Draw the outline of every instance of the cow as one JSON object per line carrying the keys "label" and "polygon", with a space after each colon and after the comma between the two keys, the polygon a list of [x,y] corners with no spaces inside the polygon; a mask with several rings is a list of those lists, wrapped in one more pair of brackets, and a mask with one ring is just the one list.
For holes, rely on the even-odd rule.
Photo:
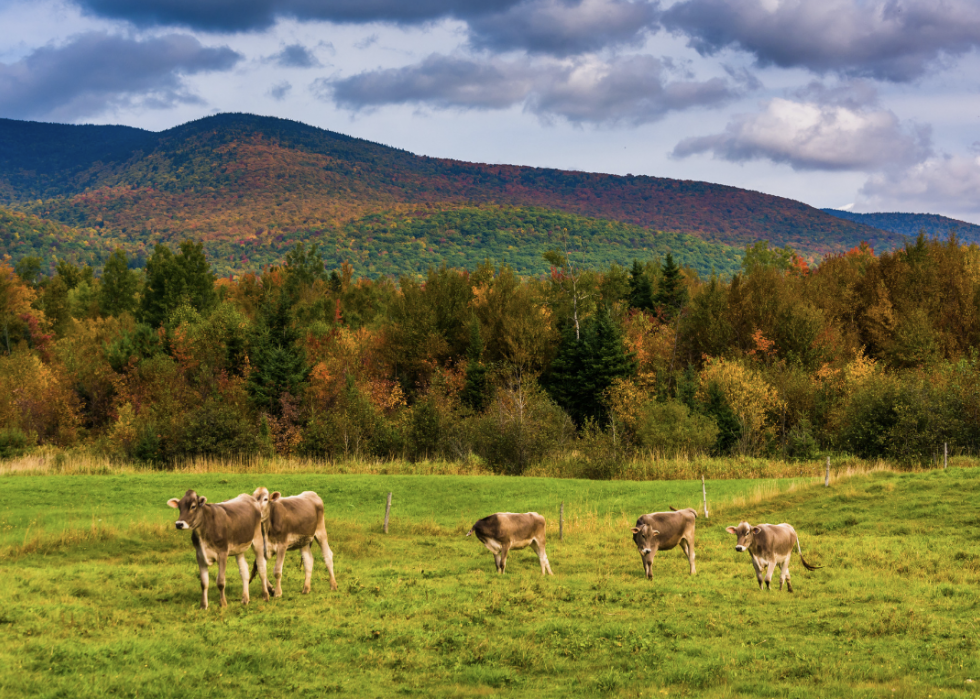
{"label": "cow", "polygon": [[236,557],[243,585],[242,604],[249,604],[249,587],[250,577],[244,553],[253,546],[262,583],[263,600],[269,600],[269,590],[265,560],[265,550],[261,527],[261,511],[253,496],[242,494],[232,500],[216,504],[208,504],[206,498],[189,489],[181,499],[172,498],[166,503],[172,508],[179,510],[179,518],[174,525],[180,530],[192,529],[192,541],[196,552],[202,590],[201,609],[208,609],[209,566],[217,560],[218,566],[217,586],[220,593],[220,603],[223,608],[227,606],[225,591],[225,574],[227,558],[230,554]]}
{"label": "cow", "polygon": [[497,513],[478,520],[466,535],[474,534],[494,555],[497,572],[502,575],[505,571],[508,552],[512,549],[518,549],[531,546],[538,555],[541,567],[542,575],[553,575],[545,549],[546,531],[546,522],[544,517],[534,511],[526,513]]}
{"label": "cow", "polygon": [[[267,559],[275,553],[276,559],[274,570],[275,582],[274,597],[282,597],[281,577],[286,551],[299,548],[305,572],[305,579],[302,594],[310,593],[313,564],[312,541],[317,540],[330,577],[331,590],[338,590],[334,571],[333,554],[328,544],[324,520],[324,506],[321,498],[314,491],[306,491],[296,496],[284,497],[278,492],[269,493],[268,488],[260,487],[254,491],[253,497],[261,509],[262,529],[267,541],[265,550]],[[251,576],[255,575],[254,564]]]}
{"label": "cow", "polygon": [[696,575],[695,560],[695,522],[697,515],[694,509],[688,508],[679,511],[672,507],[670,512],[657,512],[643,515],[638,518],[635,526],[631,528],[633,539],[641,556],[647,578],[652,579],[652,563],[657,551],[673,549],[679,544],[688,558],[690,565],[690,575]]}
{"label": "cow", "polygon": [[789,570],[789,564],[794,544],[798,550],[802,564],[809,571],[815,571],[822,566],[812,566],[803,557],[797,533],[791,525],[783,523],[777,525],[763,524],[754,526],[744,521],[738,525],[726,527],[726,531],[736,536],[737,540],[735,549],[739,552],[749,551],[760,589],[765,585],[766,589],[770,589],[770,583],[776,564],[780,566],[780,591],[785,581],[789,592],[793,592]]}

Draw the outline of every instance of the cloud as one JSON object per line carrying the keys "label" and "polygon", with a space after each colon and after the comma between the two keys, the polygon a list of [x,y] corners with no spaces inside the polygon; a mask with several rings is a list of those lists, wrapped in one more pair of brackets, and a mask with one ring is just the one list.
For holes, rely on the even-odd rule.
{"label": "cloud", "polygon": [[75,36],[62,46],[50,45],[37,49],[16,63],[0,65],[0,114],[6,117],[27,119],[44,118],[71,120],[125,106],[140,105],[150,108],[168,108],[180,103],[202,103],[201,99],[186,88],[183,76],[204,72],[229,70],[241,59],[241,55],[227,47],[213,48],[202,46],[195,37],[173,34],[141,41],[101,32],[91,32]]}
{"label": "cloud", "polygon": [[959,156],[943,155],[928,159],[901,171],[878,174],[871,177],[862,188],[858,207],[867,211],[914,211],[933,212],[937,210],[955,212],[962,214],[980,214],[980,156]]}
{"label": "cloud", "polygon": [[320,67],[321,64],[314,54],[307,48],[299,44],[292,44],[286,46],[280,51],[267,59],[281,67],[309,68],[314,67]]}
{"label": "cloud", "polygon": [[956,57],[980,46],[980,4],[971,0],[683,0],[666,9],[660,20],[669,30],[689,36],[691,45],[703,55],[714,54],[727,47],[739,48],[754,54],[759,64],[806,68],[821,74],[831,73],[899,82],[914,80],[950,57]]}
{"label": "cloud", "polygon": [[566,60],[549,59],[534,61],[526,58],[509,61],[497,58],[482,60],[432,54],[420,63],[402,68],[370,71],[342,79],[320,79],[313,89],[322,99],[331,99],[339,106],[353,111],[395,104],[419,104],[441,109],[504,109],[519,105],[546,121],[561,117],[575,124],[624,124],[637,125],[658,120],[671,111],[722,104],[742,94],[743,87],[727,79],[715,78],[700,82],[692,80],[670,80],[671,63],[651,56],[619,57],[605,62],[593,56]]}
{"label": "cloud", "polygon": [[292,87],[290,83],[285,81],[276,84],[269,90],[268,94],[274,99],[278,101],[282,101],[290,91]]}
{"label": "cloud", "polygon": [[128,21],[140,27],[181,26],[203,31],[222,32],[256,31],[270,28],[279,18],[294,18],[298,20],[318,20],[339,23],[360,23],[383,22],[406,25],[417,24],[445,18],[465,19],[506,10],[521,0],[138,0],[74,0],[84,11],[97,16]]}
{"label": "cloud", "polygon": [[656,28],[657,4],[641,0],[631,2],[624,0],[526,0],[502,12],[475,17],[469,21],[470,39],[473,47],[497,51],[516,50],[564,56],[590,52],[617,45],[635,45],[641,43],[648,31]]}
{"label": "cloud", "polygon": [[678,158],[710,152],[717,158],[734,162],[765,160],[787,164],[797,170],[877,170],[888,167],[903,167],[922,161],[931,154],[929,128],[902,124],[893,112],[878,107],[876,93],[870,85],[860,82],[838,88],[828,88],[820,84],[813,84],[796,93],[796,100],[779,98],[769,101],[761,113],[735,115],[722,133],[685,139],[678,143],[671,155]]}

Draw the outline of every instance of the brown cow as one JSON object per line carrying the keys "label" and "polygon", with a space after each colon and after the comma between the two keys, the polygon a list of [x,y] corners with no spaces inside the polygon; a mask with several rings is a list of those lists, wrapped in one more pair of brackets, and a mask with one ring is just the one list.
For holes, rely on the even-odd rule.
{"label": "brown cow", "polygon": [[659,550],[671,550],[679,544],[689,560],[691,576],[696,573],[694,544],[695,540],[695,522],[697,515],[694,509],[688,508],[679,511],[672,508],[670,512],[657,512],[640,516],[632,529],[633,539],[641,556],[647,578],[652,579],[652,565],[654,557]]}
{"label": "brown cow", "polygon": [[726,531],[737,536],[736,552],[749,551],[761,591],[764,583],[768,591],[775,567],[778,563],[781,572],[780,590],[785,580],[789,593],[793,591],[790,579],[789,564],[794,544],[798,550],[802,564],[808,571],[813,571],[821,567],[809,565],[803,557],[797,533],[791,525],[783,523],[777,525],[763,524],[753,526],[744,520],[737,527],[729,526]]}
{"label": "brown cow", "polygon": [[202,591],[201,609],[208,609],[209,566],[217,560],[218,566],[217,586],[220,592],[220,603],[222,607],[227,606],[225,591],[225,570],[228,555],[236,556],[243,585],[242,604],[248,604],[250,576],[244,554],[249,548],[254,546],[262,583],[263,600],[269,600],[267,573],[261,523],[261,512],[254,498],[244,493],[232,500],[216,504],[207,504],[207,497],[199,496],[192,490],[187,490],[182,499],[172,498],[166,503],[172,508],[179,509],[179,519],[175,522],[176,529],[192,529],[192,542],[196,551]]}
{"label": "brown cow", "polygon": [[493,553],[498,573],[502,575],[505,571],[508,552],[512,549],[518,549],[531,546],[539,557],[542,574],[553,575],[545,549],[546,527],[545,518],[536,512],[521,513],[497,513],[478,520],[466,535],[476,534],[477,538]]}
{"label": "brown cow", "polygon": [[[324,520],[324,506],[321,498],[314,491],[306,491],[296,496],[284,497],[278,492],[269,493],[266,488],[260,487],[252,494],[261,509],[263,531],[267,538],[266,556],[271,557],[274,552],[276,556],[274,572],[276,583],[274,593],[277,598],[282,596],[281,580],[286,551],[299,548],[305,572],[305,579],[302,594],[310,593],[313,564],[311,545],[314,539],[318,542],[329,574],[331,589],[337,590],[333,561],[333,554],[328,544]],[[251,575],[255,575],[255,565]]]}

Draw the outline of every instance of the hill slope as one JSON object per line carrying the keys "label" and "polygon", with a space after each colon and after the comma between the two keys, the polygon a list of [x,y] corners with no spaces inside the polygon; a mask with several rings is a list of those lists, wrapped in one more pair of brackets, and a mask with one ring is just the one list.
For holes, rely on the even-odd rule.
{"label": "hill slope", "polygon": [[93,228],[122,246],[188,237],[250,247],[264,235],[299,237],[340,235],[344,227],[368,215],[389,211],[404,212],[426,206],[437,210],[488,203],[545,209],[649,229],[689,234],[706,241],[740,247],[763,238],[815,257],[848,249],[864,239],[882,250],[901,243],[900,236],[832,216],[792,200],[726,186],[664,178],[620,176],[503,165],[489,165],[430,158],[282,119],[223,113],[158,133],[124,127],[71,126],[0,120],[0,203],[77,228]]}
{"label": "hill slope", "polygon": [[831,209],[822,209],[827,213],[846,220],[867,225],[885,231],[913,239],[922,231],[930,237],[946,238],[950,232],[955,232],[959,241],[980,244],[980,226],[944,216],[931,214],[897,213],[875,213],[861,214]]}

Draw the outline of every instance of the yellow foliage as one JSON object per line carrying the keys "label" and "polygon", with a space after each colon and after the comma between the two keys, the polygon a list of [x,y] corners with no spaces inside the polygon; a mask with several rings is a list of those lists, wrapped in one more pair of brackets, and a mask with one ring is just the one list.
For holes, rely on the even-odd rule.
{"label": "yellow foliage", "polygon": [[785,407],[785,403],[780,399],[777,390],[767,382],[760,373],[738,361],[713,358],[708,360],[699,377],[698,399],[703,401],[707,399],[707,388],[712,383],[717,384],[747,433],[754,436],[763,435],[772,428],[772,416],[781,412]]}
{"label": "yellow foliage", "polygon": [[625,428],[630,431],[635,431],[643,406],[655,398],[655,374],[648,372],[640,372],[635,379],[616,378],[606,393],[606,398],[610,409],[615,417],[620,420]]}

